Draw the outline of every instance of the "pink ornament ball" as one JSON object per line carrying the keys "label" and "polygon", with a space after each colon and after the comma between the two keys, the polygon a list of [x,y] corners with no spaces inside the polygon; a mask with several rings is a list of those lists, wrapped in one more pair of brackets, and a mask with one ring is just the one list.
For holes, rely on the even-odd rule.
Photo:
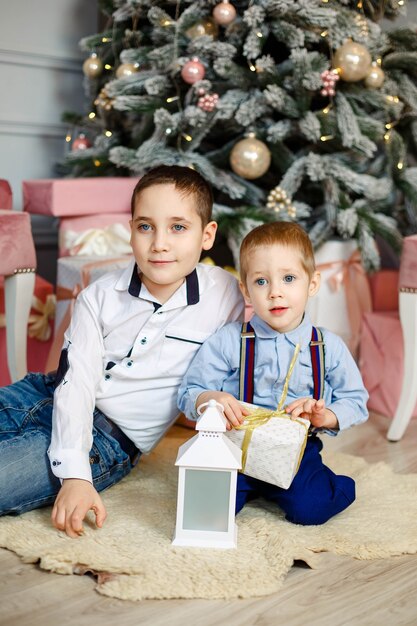
{"label": "pink ornament ball", "polygon": [[84,134],[80,134],[73,142],[71,148],[72,151],[82,150],[86,150],[88,148],[92,145],[90,141],[86,138]]}
{"label": "pink ornament ball", "polygon": [[228,0],[224,0],[215,6],[212,14],[214,19],[216,23],[222,26],[226,26],[230,24],[236,17],[236,9]]}
{"label": "pink ornament ball", "polygon": [[193,59],[185,63],[181,71],[181,76],[185,82],[189,84],[193,84],[198,81],[203,79],[205,75],[205,69],[202,63],[197,59],[193,58]]}

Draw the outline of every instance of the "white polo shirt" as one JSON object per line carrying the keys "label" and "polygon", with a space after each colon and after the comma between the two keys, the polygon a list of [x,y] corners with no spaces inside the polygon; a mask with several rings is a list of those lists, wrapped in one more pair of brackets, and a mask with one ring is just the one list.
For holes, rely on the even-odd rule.
{"label": "white polo shirt", "polygon": [[65,335],[64,349],[60,364],[65,366],[61,371],[64,375],[54,394],[53,423],[51,444],[48,452],[53,473],[60,478],[78,478],[92,481],[89,454],[92,444],[93,411],[95,406],[119,426],[144,454],[150,451],[177,417],[177,390],[189,364],[204,340],[229,321],[243,320],[244,304],[236,278],[219,267],[201,264],[188,276],[182,286],[162,306],[148,291],[139,278],[136,265],[133,261],[127,269],[112,272],[100,278],[81,292],[77,299],[70,326]]}

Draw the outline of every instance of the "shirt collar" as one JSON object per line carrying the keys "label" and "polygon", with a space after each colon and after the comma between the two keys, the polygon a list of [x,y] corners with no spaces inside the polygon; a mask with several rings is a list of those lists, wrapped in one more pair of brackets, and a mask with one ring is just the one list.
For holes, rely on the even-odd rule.
{"label": "shirt collar", "polygon": [[[130,295],[134,297],[141,297],[148,300],[154,301],[156,299],[150,295],[143,284],[139,275],[137,264],[133,261],[122,273],[115,286],[116,290],[127,290]],[[168,302],[174,301],[176,305],[190,305],[197,304],[200,300],[200,292],[198,272],[195,268],[190,274],[186,276],[185,282],[171,297]]]}
{"label": "shirt collar", "polygon": [[288,341],[295,346],[298,342],[301,351],[309,349],[311,339],[312,327],[312,322],[307,312],[305,312],[303,319],[299,326],[292,330],[286,333],[281,333],[273,329],[255,314],[250,322],[254,329],[257,337],[268,339],[275,339],[278,341]]}

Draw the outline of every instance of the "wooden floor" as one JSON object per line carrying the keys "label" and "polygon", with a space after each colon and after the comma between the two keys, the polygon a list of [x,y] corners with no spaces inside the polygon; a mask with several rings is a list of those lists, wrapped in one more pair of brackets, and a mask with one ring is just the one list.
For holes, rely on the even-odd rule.
{"label": "wooden floor", "polygon": [[[301,564],[296,564],[290,572],[281,590],[276,594],[259,599],[227,601],[187,600],[128,602],[106,598],[95,592],[95,580],[88,576],[64,576],[42,571],[36,566],[22,563],[15,553],[0,549],[0,624],[10,626],[19,625],[44,626],[55,625],[122,626],[148,624],[154,626],[224,626],[305,626],[417,626],[417,555],[374,561],[359,561],[349,558],[324,555],[326,566],[314,571]],[[389,422],[386,418],[373,415],[365,425],[353,429],[334,439],[326,438],[326,447],[362,456],[370,462],[383,460],[390,464],[399,472],[417,472],[417,419],[413,420],[401,442],[389,443],[385,437]]]}

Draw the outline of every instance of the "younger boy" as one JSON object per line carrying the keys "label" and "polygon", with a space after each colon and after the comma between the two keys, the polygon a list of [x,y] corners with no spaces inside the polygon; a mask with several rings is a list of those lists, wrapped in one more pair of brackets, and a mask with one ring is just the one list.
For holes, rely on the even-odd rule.
{"label": "younger boy", "polygon": [[227,322],[243,318],[244,304],[235,277],[219,268],[198,263],[201,251],[210,249],[214,242],[217,225],[211,220],[212,194],[209,185],[197,172],[189,168],[161,166],[151,171],[137,183],[132,197],[131,243],[135,259],[127,269],[109,273],[87,287],[78,297],[56,375],[28,374],[23,380],[0,390],[0,514],[18,513],[55,502],[52,513],[53,524],[73,538],[82,531],[82,521],[90,508],[95,512],[97,526],[102,527],[106,514],[99,492],[115,483],[129,472],[140,456],[153,448],[177,416],[176,398],[180,381],[197,349],[208,336]]}
{"label": "younger boy", "polygon": [[[350,477],[336,475],[323,464],[320,454],[322,443],[316,433],[321,432],[335,435],[339,431],[366,420],[368,416],[366,406],[368,396],[355,363],[343,341],[335,334],[322,329],[325,357],[323,398],[314,399],[311,343],[313,327],[305,308],[308,298],[316,294],[320,284],[320,275],[316,270],[311,242],[301,227],[284,221],[255,227],[243,240],[240,253],[241,289],[245,297],[253,306],[255,314],[250,323],[255,333],[254,383],[253,404],[276,410],[296,344],[300,344],[300,352],[289,383],[287,412],[294,417],[305,417],[311,421],[312,428],[299,469],[290,487],[286,490],[243,474],[238,475],[236,512],[240,511],[246,502],[261,496],[277,504],[285,513],[289,521],[300,524],[321,524],[350,505],[355,499],[354,481]],[[179,406],[189,418],[196,419],[198,406],[213,398],[223,405],[229,428],[239,425],[248,413],[239,402],[241,324],[233,323],[222,328],[205,342],[192,363],[179,389]]]}

